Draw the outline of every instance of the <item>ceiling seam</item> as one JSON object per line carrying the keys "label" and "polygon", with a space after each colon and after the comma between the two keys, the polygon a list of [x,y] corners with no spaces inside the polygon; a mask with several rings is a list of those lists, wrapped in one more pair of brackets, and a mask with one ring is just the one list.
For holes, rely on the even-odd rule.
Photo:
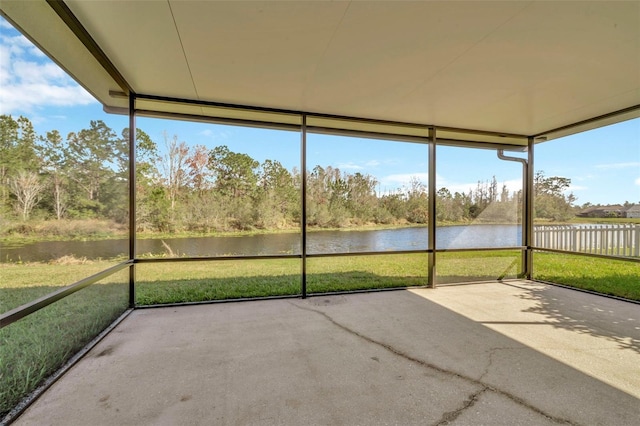
{"label": "ceiling seam", "polygon": [[181,48],[189,74],[196,97],[200,100],[200,97],[194,80],[192,71],[190,67],[189,61],[187,57],[183,42],[181,38],[180,34],[174,14],[171,5],[170,0],[167,0],[167,4],[169,8],[176,32]]}
{"label": "ceiling seam", "polygon": [[407,93],[404,97],[405,98],[422,87],[424,87],[427,83],[431,81],[441,74],[449,67],[493,34],[516,17],[521,14],[526,9],[530,7],[535,1],[529,1],[527,4],[516,13],[515,13],[509,18],[503,22],[491,31],[484,35],[481,39],[474,43],[441,68],[434,74],[430,76],[420,83],[412,90]]}
{"label": "ceiling seam", "polygon": [[305,84],[299,100],[300,104],[302,104],[302,102],[306,97],[309,85],[315,78],[319,66],[322,62],[327,52],[343,22],[350,7],[352,2],[349,1],[338,23],[335,27],[333,31],[329,40],[325,46],[323,51],[318,60],[315,64],[311,73],[310,77],[306,80]]}

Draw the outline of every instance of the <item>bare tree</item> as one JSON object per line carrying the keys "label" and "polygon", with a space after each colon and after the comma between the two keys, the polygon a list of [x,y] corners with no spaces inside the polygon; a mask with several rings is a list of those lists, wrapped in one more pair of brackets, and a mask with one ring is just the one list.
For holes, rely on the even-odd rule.
{"label": "bare tree", "polygon": [[53,193],[53,208],[56,215],[57,220],[61,220],[66,212],[67,210],[68,195],[66,190],[64,186],[64,180],[62,176],[57,174],[53,174],[50,179]]}
{"label": "bare tree", "polygon": [[209,160],[209,151],[204,145],[197,145],[193,147],[191,154],[185,160],[188,171],[188,181],[201,197],[204,191],[211,188],[212,184],[211,180],[212,176],[212,171],[208,168]]}
{"label": "bare tree", "polygon": [[45,186],[40,180],[38,174],[35,172],[20,170],[15,178],[10,179],[10,189],[17,199],[17,210],[22,214],[23,220],[28,220],[30,213],[40,200],[40,196]]}
{"label": "bare tree", "polygon": [[68,193],[66,180],[68,175],[67,154],[67,147],[57,129],[46,133],[46,137],[39,137],[40,142],[37,148],[41,156],[41,168],[43,172],[49,176],[50,187],[52,198],[52,206],[57,220],[61,220],[67,210],[68,202]]}
{"label": "bare tree", "polygon": [[178,137],[174,135],[170,140],[166,132],[163,134],[166,154],[159,159],[163,174],[164,183],[168,191],[171,211],[175,211],[176,201],[181,190],[187,184],[188,178],[188,172],[186,169],[186,163],[189,152],[189,149],[185,142],[178,143]]}

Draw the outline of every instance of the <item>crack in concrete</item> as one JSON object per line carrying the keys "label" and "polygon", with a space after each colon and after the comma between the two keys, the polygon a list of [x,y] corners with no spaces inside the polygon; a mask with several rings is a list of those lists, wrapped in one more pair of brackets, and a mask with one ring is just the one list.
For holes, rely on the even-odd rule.
{"label": "crack in concrete", "polygon": [[477,401],[480,395],[485,392],[489,390],[488,387],[485,387],[470,395],[466,401],[464,401],[463,406],[455,410],[448,412],[444,413],[442,417],[434,426],[442,426],[447,425],[451,422],[455,420],[460,414],[466,410],[472,407]]}
{"label": "crack in concrete", "polygon": [[497,348],[493,348],[486,352],[488,356],[488,362],[482,374],[479,376],[478,381],[482,381],[489,372],[493,364],[494,359],[494,355],[495,355],[497,351],[504,350],[517,350],[516,348],[510,347],[495,347]]}
{"label": "crack in concrete", "polygon": [[493,362],[493,358],[495,351],[499,348],[492,348],[492,349],[488,351],[488,362],[482,374],[479,376],[478,381],[482,381],[489,372],[489,371],[492,366]]}
{"label": "crack in concrete", "polygon": [[[521,398],[483,382],[481,379],[476,379],[467,375],[444,368],[412,356],[397,349],[391,345],[374,339],[356,331],[338,322],[325,312],[315,309],[309,307],[301,306],[289,300],[290,304],[302,310],[313,312],[322,316],[337,327],[372,344],[379,346],[394,354],[407,360],[451,377],[455,377],[471,383],[481,387],[481,389],[470,395],[462,408],[451,412],[457,417],[465,410],[474,405],[480,394],[489,391],[505,397],[520,405],[537,413],[558,424],[564,424],[572,426],[581,426],[569,420],[552,415],[530,404]],[[450,413],[445,413],[440,421],[451,421],[444,418]]]}

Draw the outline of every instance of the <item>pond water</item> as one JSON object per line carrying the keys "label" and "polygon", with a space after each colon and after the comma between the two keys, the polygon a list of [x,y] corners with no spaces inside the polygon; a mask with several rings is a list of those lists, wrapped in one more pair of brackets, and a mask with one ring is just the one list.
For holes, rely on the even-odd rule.
{"label": "pond water", "polygon": [[[167,255],[168,251],[163,242],[178,256],[224,256],[301,254],[300,233],[280,233],[248,236],[204,237],[152,239],[142,239],[137,241],[137,254],[158,256]],[[423,250],[427,248],[428,230],[424,227],[395,229],[356,231],[316,231],[307,233],[307,254],[408,250]],[[128,251],[128,240],[84,241],[57,241],[37,242],[17,247],[0,244],[1,262],[43,262],[69,255],[91,259],[125,257]],[[521,227],[517,225],[471,225],[438,227],[436,234],[436,246],[440,249],[486,247],[506,247],[519,246],[521,242]]]}

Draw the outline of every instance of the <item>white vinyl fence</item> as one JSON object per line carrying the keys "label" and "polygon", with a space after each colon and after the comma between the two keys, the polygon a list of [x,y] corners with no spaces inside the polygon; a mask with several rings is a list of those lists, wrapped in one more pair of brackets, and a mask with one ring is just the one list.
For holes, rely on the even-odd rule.
{"label": "white vinyl fence", "polygon": [[534,246],[542,248],[621,256],[640,257],[640,225],[632,224],[621,224],[619,225],[542,225],[534,226]]}

